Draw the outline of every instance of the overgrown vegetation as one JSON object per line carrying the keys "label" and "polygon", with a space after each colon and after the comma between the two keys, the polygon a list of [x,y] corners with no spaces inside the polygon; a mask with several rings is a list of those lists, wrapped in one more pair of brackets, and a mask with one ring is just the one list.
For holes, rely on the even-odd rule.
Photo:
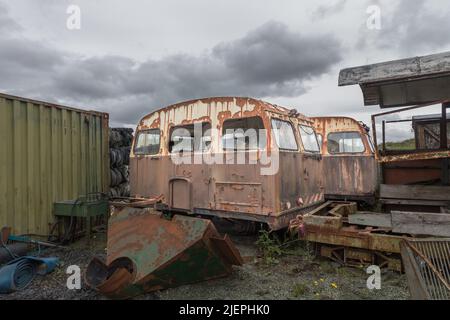
{"label": "overgrown vegetation", "polygon": [[266,264],[276,264],[280,261],[278,259],[282,254],[281,246],[282,244],[280,240],[276,234],[272,234],[265,230],[261,230],[259,237],[256,243],[262,254],[263,259]]}
{"label": "overgrown vegetation", "polygon": [[292,295],[294,298],[298,298],[303,296],[308,293],[310,289],[309,288],[305,283],[296,283],[293,288],[292,291]]}
{"label": "overgrown vegetation", "polygon": [[[416,146],[415,145],[415,140],[414,138],[412,139],[408,139],[403,141],[397,142],[386,142],[386,149],[389,150],[415,150]],[[382,150],[383,149],[383,145],[381,144],[378,146],[379,150]]]}
{"label": "overgrown vegetation", "polygon": [[272,233],[262,229],[259,233],[259,237],[256,243],[262,255],[262,258],[265,264],[279,264],[279,258],[283,255],[303,256],[307,261],[312,261],[314,258],[313,251],[309,242],[298,239],[297,236],[291,236],[286,233],[282,239],[275,233]]}

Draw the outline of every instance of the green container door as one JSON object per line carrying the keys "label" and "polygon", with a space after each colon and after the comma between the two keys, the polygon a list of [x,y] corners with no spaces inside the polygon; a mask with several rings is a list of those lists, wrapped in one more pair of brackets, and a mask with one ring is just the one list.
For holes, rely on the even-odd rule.
{"label": "green container door", "polygon": [[14,234],[26,234],[30,233],[45,235],[49,233],[50,227],[54,221],[53,210],[53,202],[72,199],[91,192],[109,192],[109,116],[105,113],[87,111],[1,94],[0,95],[0,179],[0,226],[11,226]]}

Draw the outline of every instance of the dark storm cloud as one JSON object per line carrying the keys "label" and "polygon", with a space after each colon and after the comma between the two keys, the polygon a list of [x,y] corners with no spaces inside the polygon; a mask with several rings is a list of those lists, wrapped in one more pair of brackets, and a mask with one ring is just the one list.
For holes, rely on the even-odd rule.
{"label": "dark storm cloud", "polygon": [[367,34],[363,33],[357,45],[369,45],[373,40],[373,44],[382,50],[393,49],[399,52],[403,55],[408,54],[424,54],[435,51],[450,44],[450,39],[448,35],[448,30],[450,30],[450,11],[444,7],[440,10],[434,9],[426,1],[416,0],[399,0],[392,14],[386,13],[386,7],[392,5],[392,1],[374,3],[381,6],[381,21],[382,23],[380,32],[370,34],[376,36],[372,39],[370,37],[366,38]]}
{"label": "dark storm cloud", "polygon": [[94,100],[108,98],[116,98],[130,93],[126,91],[125,85],[127,80],[130,76],[130,72],[134,65],[133,61],[127,58],[114,56],[104,56],[102,57],[81,58],[71,57],[66,59],[66,63],[59,66],[57,71],[53,77],[56,91],[64,98],[77,99],[77,98]]}
{"label": "dark storm cloud", "polygon": [[[286,25],[276,22],[270,22],[249,33],[244,37],[238,40],[218,45],[214,48],[213,53],[222,59],[228,68],[238,75],[243,80],[250,83],[263,85],[270,84],[286,85],[289,90],[295,90],[296,85],[292,86],[290,82],[302,81],[327,72],[332,64],[340,60],[340,45],[332,36],[308,36],[291,32]],[[290,91],[285,91],[283,95],[288,95]]]}
{"label": "dark storm cloud", "polygon": [[33,94],[36,98],[45,97],[54,101],[53,95],[55,92],[51,87],[54,85],[53,78],[57,72],[57,66],[64,63],[64,57],[61,52],[56,51],[38,42],[20,39],[16,39],[0,36],[0,68],[1,72],[0,81],[0,89],[17,94]]}
{"label": "dark storm cloud", "polygon": [[305,92],[305,82],[328,72],[333,65],[341,60],[341,45],[336,39],[328,35],[305,35],[291,31],[283,23],[269,22],[250,32],[242,38],[229,42],[219,44],[203,54],[196,56],[184,54],[168,55],[158,60],[149,59],[139,63],[129,58],[116,56],[82,57],[71,53],[59,51],[38,42],[24,39],[19,36],[0,36],[0,68],[2,72],[0,79],[0,90],[51,101],[58,100],[63,103],[110,112],[112,121],[126,123],[136,123],[141,116],[158,107],[188,99],[204,97],[229,95],[263,97],[288,97],[297,96]]}

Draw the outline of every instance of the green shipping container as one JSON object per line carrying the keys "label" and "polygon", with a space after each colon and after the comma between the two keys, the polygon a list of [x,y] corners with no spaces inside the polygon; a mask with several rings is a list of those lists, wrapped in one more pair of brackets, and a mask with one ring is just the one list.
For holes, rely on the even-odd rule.
{"label": "green shipping container", "polygon": [[11,226],[14,234],[31,234],[48,235],[51,226],[55,221],[53,214],[53,202],[74,199],[91,192],[109,192],[109,115],[105,113],[81,110],[29,99],[7,95],[0,93],[0,227]]}

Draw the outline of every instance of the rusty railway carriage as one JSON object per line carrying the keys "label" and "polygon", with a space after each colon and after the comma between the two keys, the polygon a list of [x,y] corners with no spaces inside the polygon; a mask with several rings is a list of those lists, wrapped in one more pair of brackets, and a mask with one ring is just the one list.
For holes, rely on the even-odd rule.
{"label": "rusty railway carriage", "polygon": [[325,198],[331,200],[339,200],[364,202],[370,204],[374,204],[378,183],[378,166],[375,156],[374,147],[369,132],[369,128],[354,119],[346,117],[313,117],[314,125],[321,147],[321,151],[323,158],[324,176]]}
{"label": "rusty railway carriage", "polygon": [[[164,211],[179,212],[203,216],[210,216],[268,224],[274,231],[288,226],[290,220],[300,213],[310,210],[323,202],[324,196],[322,162],[317,137],[313,128],[313,121],[298,112],[262,101],[249,98],[223,97],[194,100],[180,103],[153,112],[144,117],[137,127],[130,158],[131,192],[133,196],[150,197],[163,196],[157,208]],[[264,129],[271,134],[258,135],[257,142],[244,138],[244,143],[239,142],[239,130]],[[181,143],[189,148],[181,154],[182,163],[172,161]],[[201,137],[196,137],[194,133],[196,126],[202,132]],[[245,159],[244,164],[237,164],[236,159]],[[184,134],[175,133],[176,129],[183,129]],[[238,129],[231,134],[229,130]]]}

